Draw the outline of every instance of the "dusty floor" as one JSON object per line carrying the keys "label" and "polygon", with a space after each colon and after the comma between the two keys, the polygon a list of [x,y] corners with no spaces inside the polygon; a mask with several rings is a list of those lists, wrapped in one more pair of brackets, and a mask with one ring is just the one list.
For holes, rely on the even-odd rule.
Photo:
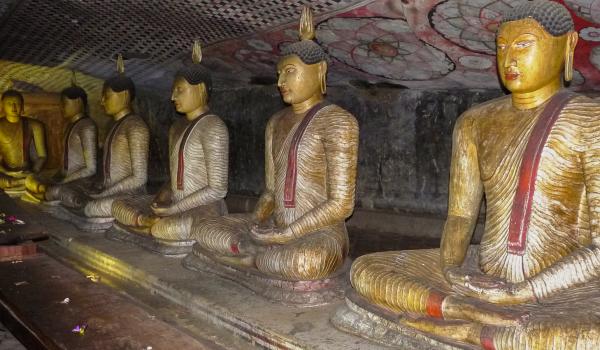
{"label": "dusty floor", "polygon": [[25,350],[26,348],[7,330],[4,325],[0,323],[0,350]]}

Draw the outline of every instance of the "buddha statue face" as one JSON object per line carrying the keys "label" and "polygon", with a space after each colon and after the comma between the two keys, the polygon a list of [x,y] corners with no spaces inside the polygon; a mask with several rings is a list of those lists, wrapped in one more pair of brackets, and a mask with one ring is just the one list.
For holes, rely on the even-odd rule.
{"label": "buddha statue face", "polygon": [[570,80],[570,74],[572,70],[572,58],[577,40],[577,32],[569,32],[560,36],[554,36],[550,34],[535,20],[531,18],[517,20],[504,23],[500,26],[497,37],[497,58],[498,70],[502,82],[507,89],[514,93],[527,93],[536,91],[550,84],[560,81],[561,75],[566,59],[571,61],[567,61],[566,74],[566,80]]}
{"label": "buddha statue face", "polygon": [[327,62],[320,62],[313,64],[305,64],[297,55],[289,55],[282,58],[277,65],[278,83],[278,87],[284,101],[289,104],[296,104],[301,103],[317,95],[322,95],[322,86],[324,84],[327,68]]}
{"label": "buddha statue face", "polygon": [[22,114],[23,110],[23,103],[22,99],[16,96],[7,96],[2,99],[2,104],[5,116],[9,122],[17,122]]}
{"label": "buddha statue face", "polygon": [[110,115],[114,115],[118,113],[124,109],[129,107],[130,101],[129,91],[125,90],[120,92],[114,92],[111,88],[107,86],[103,91],[101,103],[104,108],[106,114]]}
{"label": "buddha statue face", "polygon": [[64,119],[70,119],[75,116],[79,114],[83,113],[83,101],[79,98],[71,99],[65,96],[62,96],[61,101],[61,107]]}
{"label": "buddha statue face", "polygon": [[171,99],[173,102],[177,112],[186,114],[205,106],[208,102],[206,87],[204,83],[193,85],[189,83],[182,77],[177,77],[174,82],[173,86]]}

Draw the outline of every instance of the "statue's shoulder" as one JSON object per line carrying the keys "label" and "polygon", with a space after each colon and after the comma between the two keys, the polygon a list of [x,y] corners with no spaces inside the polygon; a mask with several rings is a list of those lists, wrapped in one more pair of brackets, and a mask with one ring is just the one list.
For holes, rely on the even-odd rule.
{"label": "statue's shoulder", "polygon": [[210,113],[212,114],[205,115],[207,116],[203,118],[203,122],[205,122],[210,128],[210,126],[219,127],[226,127],[226,125],[224,121],[219,115]]}
{"label": "statue's shoulder", "polygon": [[36,119],[29,117],[21,117],[25,120],[26,120],[30,129],[42,129],[45,127],[44,123]]}
{"label": "statue's shoulder", "polygon": [[510,95],[508,95],[499,97],[480,103],[469,108],[459,116],[457,123],[465,123],[469,122],[476,123],[480,120],[485,119],[497,117],[502,115],[500,112],[511,108],[512,103]]}
{"label": "statue's shoulder", "polygon": [[80,123],[82,129],[85,128],[90,128],[97,129],[97,125],[95,121],[90,117],[89,116],[84,118],[83,118]]}
{"label": "statue's shoulder", "polygon": [[587,96],[580,94],[573,94],[573,95],[567,104],[562,110],[567,111],[572,114],[580,116],[582,118],[586,118],[600,119],[600,98],[591,98]]}
{"label": "statue's shoulder", "polygon": [[341,107],[335,104],[330,104],[324,108],[322,115],[324,119],[328,120],[330,122],[328,124],[340,127],[345,127],[358,128],[358,122],[356,118],[353,114]]}
{"label": "statue's shoulder", "polygon": [[276,125],[279,120],[287,114],[291,113],[293,107],[289,106],[287,107],[282,109],[274,113],[269,119],[267,123],[267,129],[272,128]]}
{"label": "statue's shoulder", "polygon": [[131,125],[131,127],[142,127],[148,129],[148,126],[146,122],[139,114],[135,113],[132,113],[126,121],[127,123]]}
{"label": "statue's shoulder", "polygon": [[220,134],[227,133],[228,129],[226,124],[221,117],[215,114],[207,114],[201,121],[203,127],[195,129],[201,130],[202,134],[213,135],[213,137],[215,133]]}

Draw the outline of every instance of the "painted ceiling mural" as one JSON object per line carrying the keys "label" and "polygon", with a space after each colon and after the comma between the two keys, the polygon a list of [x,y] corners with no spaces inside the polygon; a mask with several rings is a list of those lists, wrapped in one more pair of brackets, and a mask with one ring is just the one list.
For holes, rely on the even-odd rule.
{"label": "painted ceiling mural", "polygon": [[[105,78],[114,71],[114,56],[119,52],[125,52],[127,71],[139,84],[167,90],[174,72],[189,60],[189,47],[193,39],[199,38],[204,46],[205,63],[211,68],[222,83],[258,82],[271,83],[275,81],[275,67],[281,48],[297,40],[297,19],[303,0],[234,1],[216,0],[175,0],[156,2],[133,0],[122,2],[108,2],[100,0],[0,0],[0,60],[35,66],[58,67],[77,70],[94,77]],[[329,84],[345,84],[356,80],[374,83],[390,83],[412,88],[498,88],[495,57],[495,32],[505,12],[523,0],[314,0],[309,2],[314,9],[318,43],[324,47],[331,57]],[[571,10],[580,38],[576,51],[573,87],[580,90],[589,89],[600,90],[600,0],[559,0]],[[11,77],[3,77],[0,84],[6,87]],[[28,83],[20,77],[21,85]]]}
{"label": "painted ceiling mural", "polygon": [[[333,61],[330,82],[334,84],[356,79],[397,84],[417,88],[499,88],[499,82],[496,75],[495,46],[495,33],[503,14],[522,0],[375,0],[328,18],[318,18],[317,31],[318,42],[326,49]],[[219,58],[219,63],[242,74],[272,76],[281,47],[296,39],[295,22],[287,26],[255,35],[250,38],[231,40],[214,45],[209,48],[209,56]],[[573,13],[577,29],[581,36],[576,52],[574,80],[571,85],[578,89],[600,89],[600,0],[571,0],[563,2]]]}

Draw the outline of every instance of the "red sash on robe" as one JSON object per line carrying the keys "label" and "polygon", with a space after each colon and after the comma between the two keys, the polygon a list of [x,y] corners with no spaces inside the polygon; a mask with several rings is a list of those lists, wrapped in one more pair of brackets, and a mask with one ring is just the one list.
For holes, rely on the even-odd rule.
{"label": "red sash on robe", "polygon": [[23,141],[22,148],[23,160],[23,164],[25,164],[25,168],[29,168],[30,166],[30,153],[29,155],[30,147],[31,137],[28,120],[27,118],[22,118],[22,133]]}
{"label": "red sash on robe", "polygon": [[76,121],[70,125],[67,131],[64,145],[63,158],[63,168],[66,172],[68,169],[69,158],[68,154],[69,146],[69,141],[71,134],[72,130],[74,129],[75,125],[85,118],[85,116]]}
{"label": "red sash on robe", "polygon": [[287,169],[285,178],[284,197],[284,208],[295,208],[296,178],[297,180],[297,155],[300,142],[309,124],[318,112],[330,104],[326,101],[322,101],[314,106],[308,111],[293,135],[288,155]]}
{"label": "red sash on robe", "polygon": [[111,159],[112,147],[113,139],[117,132],[120,126],[121,126],[125,119],[126,119],[133,114],[128,114],[116,122],[108,137],[105,145],[106,149],[106,152],[104,160],[103,167],[105,182],[110,180],[110,171]]}
{"label": "red sash on robe", "polygon": [[178,152],[177,178],[177,190],[184,190],[183,180],[184,182],[184,166],[185,168],[184,159],[184,152],[187,141],[191,132],[199,121],[204,117],[209,114],[209,112],[205,112],[198,117],[188,126],[183,135],[181,141]]}
{"label": "red sash on robe", "polygon": [[567,103],[573,96],[570,92],[562,91],[553,96],[548,104],[544,109],[535,124],[526,146],[520,167],[518,187],[516,192],[511,211],[508,239],[508,252],[517,255],[523,255],[526,249],[528,228],[529,228],[532,206],[532,202],[535,190],[535,184],[540,161],[543,150],[549,135],[562,110]]}

